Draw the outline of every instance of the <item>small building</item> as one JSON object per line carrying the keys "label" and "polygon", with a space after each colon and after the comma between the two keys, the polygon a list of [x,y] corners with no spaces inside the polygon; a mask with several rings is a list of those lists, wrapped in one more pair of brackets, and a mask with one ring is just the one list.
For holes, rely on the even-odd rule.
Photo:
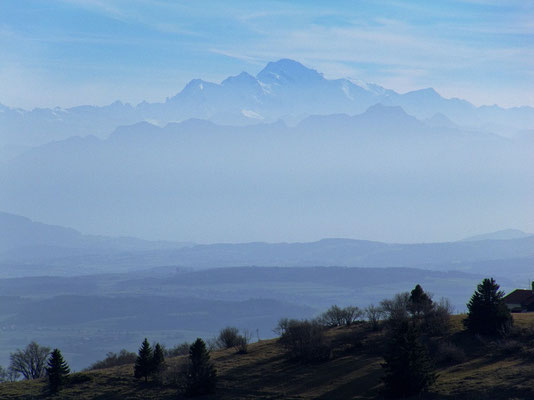
{"label": "small building", "polygon": [[534,312],[534,281],[530,290],[526,289],[517,289],[505,296],[503,300],[511,312]]}

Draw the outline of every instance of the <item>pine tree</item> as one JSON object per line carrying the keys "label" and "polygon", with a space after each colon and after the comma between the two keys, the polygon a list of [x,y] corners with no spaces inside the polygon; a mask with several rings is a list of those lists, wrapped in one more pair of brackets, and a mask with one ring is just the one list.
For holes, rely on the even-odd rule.
{"label": "pine tree", "polygon": [[151,370],[152,374],[153,374],[159,377],[159,374],[163,371],[165,363],[164,354],[163,349],[159,343],[156,343],[155,347],[154,348],[152,359],[152,366]]}
{"label": "pine tree", "polygon": [[504,292],[499,290],[500,287],[493,278],[486,278],[477,287],[477,289],[467,305],[468,311],[468,316],[463,322],[465,327],[471,332],[480,334],[493,335],[506,334],[511,327],[513,323],[512,315],[503,300]]}
{"label": "pine tree", "polygon": [[186,386],[185,391],[187,396],[197,396],[212,393],[215,391],[216,381],[216,370],[211,362],[209,353],[203,340],[198,338],[190,347],[189,354],[189,364],[186,373]]}
{"label": "pine tree", "polygon": [[146,383],[147,380],[152,371],[153,365],[153,352],[151,347],[146,337],[139,348],[138,355],[135,362],[134,373],[135,378],[139,379],[144,378]]}
{"label": "pine tree", "polygon": [[48,361],[48,368],[47,366],[46,371],[48,378],[50,391],[54,393],[58,391],[64,382],[66,376],[71,372],[67,363],[63,358],[61,353],[59,349],[54,349]]}
{"label": "pine tree", "polygon": [[387,352],[384,356],[385,362],[382,366],[385,371],[384,381],[387,394],[395,398],[415,395],[425,390],[434,383],[437,377],[431,365],[426,347],[421,342],[417,330],[414,324],[405,320],[399,324],[392,333]]}

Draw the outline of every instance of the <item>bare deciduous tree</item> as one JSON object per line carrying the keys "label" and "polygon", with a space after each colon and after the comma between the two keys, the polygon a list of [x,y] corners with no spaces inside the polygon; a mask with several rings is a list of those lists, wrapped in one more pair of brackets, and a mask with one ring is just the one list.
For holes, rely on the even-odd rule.
{"label": "bare deciduous tree", "polygon": [[353,306],[348,306],[344,308],[341,308],[336,305],[333,305],[319,317],[319,322],[324,325],[333,327],[334,326],[349,326],[359,318],[360,318],[362,314],[361,310],[357,307]]}
{"label": "bare deciduous tree", "polygon": [[377,330],[379,330],[380,326],[380,322],[382,319],[384,314],[384,310],[380,307],[378,307],[374,305],[369,305],[365,310],[365,314],[367,319],[371,325],[372,329],[376,331]]}
{"label": "bare deciduous tree", "polygon": [[28,344],[24,350],[19,349],[14,353],[10,353],[10,370],[22,374],[25,379],[37,379],[43,377],[45,374],[46,361],[50,352],[50,347],[41,346],[34,341]]}
{"label": "bare deciduous tree", "polygon": [[388,326],[393,327],[405,320],[409,318],[408,306],[410,302],[410,292],[397,293],[392,299],[386,299],[381,301],[380,306],[384,312],[384,316],[386,317]]}
{"label": "bare deciduous tree", "polygon": [[326,328],[318,322],[305,320],[301,321],[297,320],[287,320],[287,323],[278,342],[288,351],[288,355],[292,358],[304,362],[327,360],[330,356],[331,352],[324,333]]}

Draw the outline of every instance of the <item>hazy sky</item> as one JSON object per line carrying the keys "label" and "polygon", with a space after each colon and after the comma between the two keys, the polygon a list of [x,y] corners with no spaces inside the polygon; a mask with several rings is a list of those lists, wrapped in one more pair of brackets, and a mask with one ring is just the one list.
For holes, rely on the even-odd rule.
{"label": "hazy sky", "polygon": [[39,106],[69,106],[81,104],[106,104],[118,99],[135,103],[142,100],[159,101],[180,91],[188,80],[198,77],[216,82],[245,70],[255,75],[268,61],[284,58],[295,59],[324,73],[327,78],[348,77],[376,83],[401,92],[432,86],[445,96],[466,98],[476,104],[534,105],[534,2],[525,0],[403,1],[260,1],[82,0],[0,1],[0,103],[27,108]]}

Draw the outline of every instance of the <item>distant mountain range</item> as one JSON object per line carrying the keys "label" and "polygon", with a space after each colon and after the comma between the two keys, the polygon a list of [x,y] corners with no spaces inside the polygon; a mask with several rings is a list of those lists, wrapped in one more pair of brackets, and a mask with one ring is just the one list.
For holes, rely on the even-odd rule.
{"label": "distant mountain range", "polygon": [[151,103],[143,102],[134,106],[117,101],[107,106],[79,106],[65,109],[61,108],[25,110],[0,105],[0,152],[10,156],[19,146],[33,146],[75,135],[80,136],[93,135],[104,138],[117,127],[146,121],[162,126],[170,122],[178,122],[193,118],[204,119],[221,124],[236,125],[247,125],[262,122],[274,122],[281,119],[291,124],[297,123],[310,115],[325,115],[341,113],[352,115],[361,113],[376,103],[400,107],[413,116],[442,124],[441,119],[449,125],[458,124],[472,128],[511,135],[520,130],[534,129],[534,107],[519,107],[506,109],[495,106],[476,107],[465,100],[444,98],[431,88],[401,94],[374,84],[361,83],[348,79],[327,80],[318,72],[292,60],[283,59],[276,62],[270,62],[255,77],[245,72],[228,78],[218,84],[195,79],[188,83],[181,92],[161,103]]}
{"label": "distant mountain range", "polygon": [[[84,235],[72,229],[34,222],[26,218],[0,212],[0,235],[2,239],[0,253],[0,276],[49,275],[73,275],[100,272],[113,272],[128,271],[165,265],[193,269],[202,269],[218,267],[263,266],[307,267],[316,266],[382,267],[411,267],[444,270],[456,269],[482,273],[484,262],[511,259],[508,268],[518,263],[518,259],[529,259],[534,262],[534,236],[502,240],[475,240],[440,243],[410,244],[396,244],[362,240],[344,239],[328,239],[307,243],[250,243],[195,245],[190,243],[153,242],[132,238],[118,238]],[[514,272],[523,274],[523,270]]]}
{"label": "distant mountain range", "polygon": [[[346,236],[372,237],[387,241],[443,240],[460,231],[459,226],[488,230],[488,225],[528,227],[524,223],[532,213],[534,170],[534,116],[532,108],[476,107],[459,99],[444,99],[431,89],[399,94],[376,85],[363,84],[346,79],[328,80],[317,72],[289,59],[268,64],[256,77],[244,73],[215,84],[194,79],[180,93],[162,103],[131,105],[116,103],[109,106],[27,111],[0,107],[0,210],[108,236],[154,237],[184,241],[215,242],[273,241]],[[524,131],[514,137],[516,128]]]}
{"label": "distant mountain range", "polygon": [[[292,127],[281,121],[240,126],[221,125],[207,120],[191,119],[161,127],[145,122],[119,127],[104,140],[93,136],[74,137],[33,148],[0,164],[0,209],[39,220],[52,221],[88,232],[206,242],[272,240],[291,238],[355,235],[367,237],[376,229],[376,221],[383,221],[393,241],[401,241],[412,232],[429,230],[429,221],[443,228],[453,222],[481,227],[478,222],[491,218],[493,225],[517,224],[528,215],[534,188],[533,142],[503,137],[458,126],[443,115],[425,120],[409,115],[401,107],[374,104],[361,114],[311,115]],[[459,229],[451,227],[448,236]]]}
{"label": "distant mountain range", "polygon": [[73,229],[36,222],[24,217],[0,212],[0,259],[22,260],[31,259],[29,260],[45,259],[92,254],[104,254],[137,251],[135,252],[163,249],[176,249],[193,244],[190,243],[180,243],[160,241],[148,241],[130,237],[112,237],[89,235],[85,235]]}
{"label": "distant mountain range", "polygon": [[471,241],[492,240],[505,240],[520,239],[525,238],[530,236],[534,236],[533,234],[524,232],[520,230],[514,229],[508,229],[504,230],[501,230],[494,232],[476,235],[468,237],[463,239],[463,241]]}

